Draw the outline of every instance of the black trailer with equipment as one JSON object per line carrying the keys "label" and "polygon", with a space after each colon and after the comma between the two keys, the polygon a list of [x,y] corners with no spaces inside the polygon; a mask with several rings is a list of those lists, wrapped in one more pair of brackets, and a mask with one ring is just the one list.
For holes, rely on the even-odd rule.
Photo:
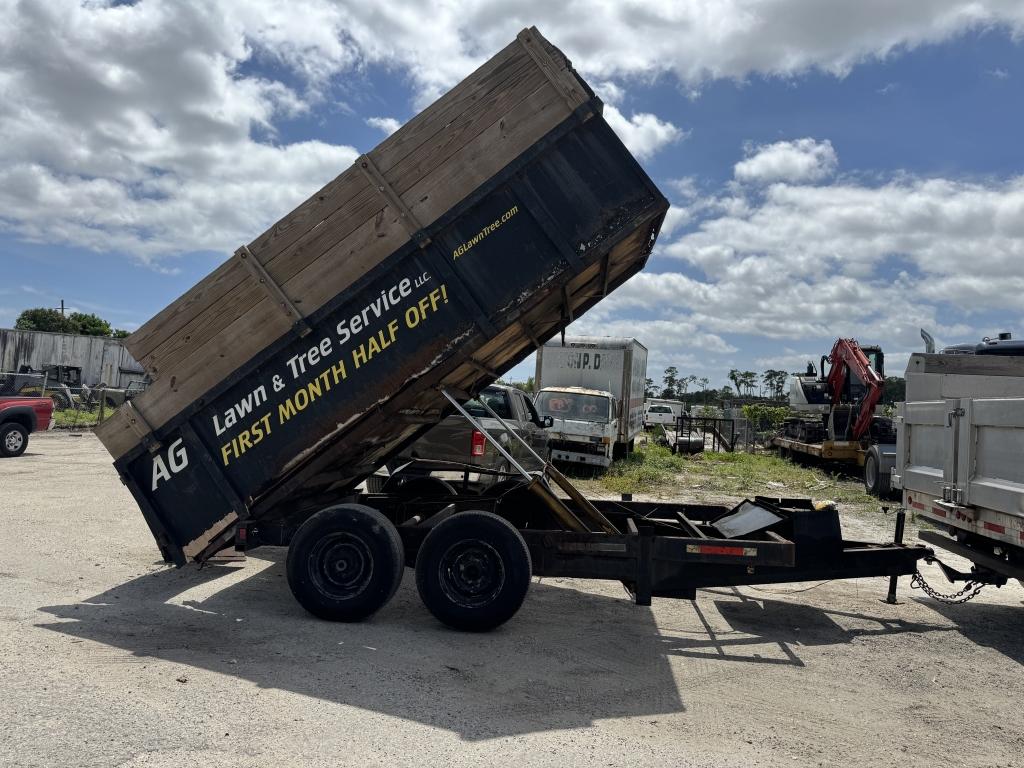
{"label": "black trailer with equipment", "polygon": [[[514,616],[526,596],[532,576],[620,580],[638,605],[650,605],[653,597],[695,599],[698,588],[890,576],[890,602],[894,602],[896,577],[916,574],[918,561],[933,556],[927,547],[902,545],[903,513],[899,513],[895,542],[878,544],[843,539],[836,508],[816,509],[808,499],[757,497],[730,508],[719,505],[588,500],[549,462],[537,473],[523,470],[504,446],[446,390],[442,394],[517,469],[479,495],[454,491],[442,482],[434,489],[421,485],[411,494],[361,494],[315,514],[298,525],[241,524],[236,535],[236,549],[243,551],[265,544],[288,546],[287,574],[294,596],[312,613],[328,620],[351,621],[366,618],[389,601],[401,582],[403,563],[414,569],[422,603],[440,620],[456,629],[480,631],[494,628]],[[503,420],[484,404],[492,418]]]}
{"label": "black trailer with equipment", "polygon": [[479,495],[416,483],[414,493],[358,494],[358,483],[449,414],[471,398],[645,266],[669,204],[601,116],[601,103],[556,48],[530,28],[464,81],[160,313],[125,341],[130,352],[144,364],[153,384],[96,429],[169,563],[205,562],[224,551],[286,544],[289,585],[299,602],[319,617],[348,621],[365,619],[388,602],[410,565],[425,605],[442,621],[462,629],[487,630],[515,615],[534,575],[621,580],[642,605],[655,596],[690,598],[701,587],[912,574],[927,548],[843,540],[836,511],[815,511],[807,501],[758,498],[732,509],[698,505],[589,501],[552,466],[531,475],[506,455],[514,472]]}

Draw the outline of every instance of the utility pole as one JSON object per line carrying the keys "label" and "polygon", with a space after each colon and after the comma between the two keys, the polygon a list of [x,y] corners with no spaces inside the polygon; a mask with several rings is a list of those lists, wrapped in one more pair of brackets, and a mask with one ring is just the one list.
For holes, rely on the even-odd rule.
{"label": "utility pole", "polygon": [[64,317],[65,311],[64,299],[61,299],[61,304],[60,309],[62,317]]}

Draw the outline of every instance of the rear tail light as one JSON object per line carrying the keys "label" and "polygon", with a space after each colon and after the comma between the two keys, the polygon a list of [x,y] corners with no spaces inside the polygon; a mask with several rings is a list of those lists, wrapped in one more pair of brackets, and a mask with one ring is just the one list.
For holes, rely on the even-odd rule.
{"label": "rear tail light", "polygon": [[471,438],[471,457],[479,457],[484,455],[485,451],[486,440],[482,432],[478,430],[473,430]]}

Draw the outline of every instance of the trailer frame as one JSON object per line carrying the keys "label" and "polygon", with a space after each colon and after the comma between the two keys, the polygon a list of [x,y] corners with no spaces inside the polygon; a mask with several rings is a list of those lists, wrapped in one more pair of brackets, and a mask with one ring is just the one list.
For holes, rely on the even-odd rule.
{"label": "trailer frame", "polygon": [[[917,573],[919,560],[935,558],[932,550],[922,545],[903,545],[899,518],[892,543],[873,543],[843,539],[837,508],[816,509],[810,500],[757,496],[734,507],[704,504],[640,502],[624,496],[621,501],[588,499],[548,461],[540,472],[527,472],[508,455],[512,471],[480,495],[456,491],[439,482],[433,492],[420,486],[412,496],[401,493],[361,493],[339,499],[339,504],[367,510],[384,518],[398,534],[406,565],[413,565],[421,581],[420,552],[437,525],[457,526],[460,513],[490,513],[512,525],[528,552],[530,575],[620,581],[636,605],[649,606],[654,597],[695,599],[697,588],[800,582],[881,576],[890,578],[890,596],[894,601],[896,578]],[[261,523],[255,520],[239,523],[234,538],[235,551],[244,552],[265,545],[289,546],[304,522]],[[457,394],[442,389],[443,396],[504,455],[508,452],[494,436],[458,402]],[[431,467],[447,463],[460,470],[462,463],[431,461]],[[508,425],[484,403],[492,418]],[[507,431],[533,452],[514,430]]]}

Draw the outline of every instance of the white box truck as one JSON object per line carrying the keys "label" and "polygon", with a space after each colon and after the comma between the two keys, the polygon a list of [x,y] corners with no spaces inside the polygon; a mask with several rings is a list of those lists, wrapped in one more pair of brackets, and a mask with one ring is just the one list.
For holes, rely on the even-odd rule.
{"label": "white box truck", "polygon": [[623,456],[632,449],[634,439],[643,429],[647,349],[636,339],[581,336],[552,340],[539,349],[536,358],[536,384],[538,391],[535,404],[540,415],[552,417],[550,449],[552,460],[607,468],[614,458]]}
{"label": "white box truck", "polygon": [[921,530],[920,539],[965,557],[975,564],[974,573],[961,575],[977,582],[998,583],[1006,578],[1024,579],[1024,374],[1024,347],[1006,345],[980,345],[978,354],[911,354],[907,369],[906,402],[898,405],[896,459],[891,485],[902,492],[903,506],[939,527],[940,531]]}

